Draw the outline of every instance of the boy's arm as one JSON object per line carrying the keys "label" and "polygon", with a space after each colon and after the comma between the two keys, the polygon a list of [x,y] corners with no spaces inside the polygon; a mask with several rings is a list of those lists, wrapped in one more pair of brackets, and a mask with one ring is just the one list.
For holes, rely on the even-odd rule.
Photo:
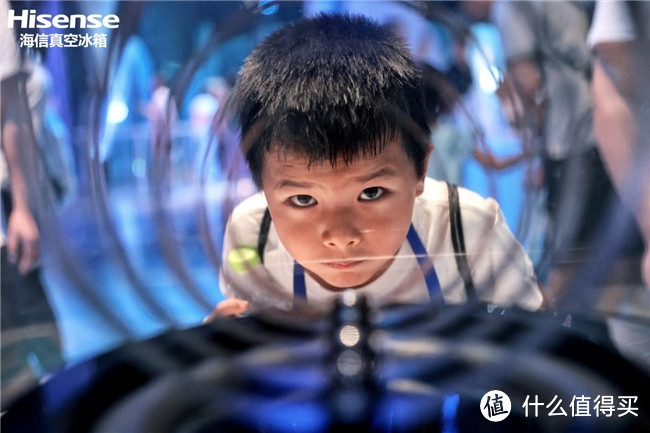
{"label": "boy's arm", "polygon": [[231,218],[227,223],[224,240],[222,263],[219,276],[219,284],[220,290],[225,299],[217,304],[213,311],[206,317],[204,318],[203,323],[208,323],[220,317],[224,317],[235,316],[244,313],[248,310],[250,304],[247,300],[237,299],[234,292],[235,286],[233,279],[236,275],[231,268],[228,258],[233,250],[233,224]]}
{"label": "boy's arm", "polygon": [[253,304],[256,308],[277,305],[277,283],[272,278],[262,262],[257,250],[261,225],[266,208],[266,202],[261,194],[257,194],[243,202],[236,207],[228,221],[224,236],[221,267],[219,276],[220,290],[225,300],[219,303],[207,320],[220,316],[240,314],[245,311]]}
{"label": "boy's arm", "polygon": [[232,298],[219,302],[211,314],[204,319],[203,323],[207,323],[212,321],[220,317],[227,317],[234,316],[245,313],[249,307],[249,303],[248,301]]}

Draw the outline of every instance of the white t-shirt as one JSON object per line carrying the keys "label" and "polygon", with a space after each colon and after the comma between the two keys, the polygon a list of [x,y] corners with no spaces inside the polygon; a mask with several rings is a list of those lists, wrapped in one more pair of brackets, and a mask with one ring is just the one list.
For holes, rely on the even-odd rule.
{"label": "white t-shirt", "polygon": [[645,26],[645,30],[646,39],[650,34],[650,2],[644,1],[638,2],[634,5],[640,14],[637,21],[632,17],[633,10],[629,2],[619,1],[603,1],[601,0],[597,2],[588,37],[588,43],[592,47],[600,43],[609,42],[628,42],[636,39],[639,33],[635,26],[637,22]]}
{"label": "white t-shirt", "polygon": [[[543,302],[530,259],[508,228],[496,201],[483,198],[468,190],[459,188],[459,194],[465,243],[473,281],[480,299],[503,306],[517,305],[530,310],[537,310]],[[245,273],[237,273],[226,259],[233,249],[242,247],[257,248],[261,223],[267,204],[263,193],[257,193],[236,207],[227,225],[223,252],[224,262],[220,278],[222,293],[228,298],[248,299],[252,306],[292,309],[294,261],[281,242],[272,223],[264,250],[264,262]],[[448,195],[446,183],[427,178],[424,193],[416,199],[412,223],[431,258],[440,284],[444,301],[451,304],[466,302],[464,283],[457,269],[450,232]],[[430,297],[423,275],[406,238],[394,261],[382,275],[369,284],[354,290],[366,296],[370,305],[377,306],[399,303],[427,302]],[[310,304],[328,302],[339,294],[325,288],[305,273],[307,299]]]}

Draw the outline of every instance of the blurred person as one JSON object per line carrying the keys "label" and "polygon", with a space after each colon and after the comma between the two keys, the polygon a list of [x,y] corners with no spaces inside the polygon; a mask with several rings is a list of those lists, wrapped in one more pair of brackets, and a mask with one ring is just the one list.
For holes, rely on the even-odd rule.
{"label": "blurred person", "polygon": [[619,194],[627,206],[634,211],[644,236],[646,250],[643,261],[642,273],[646,286],[650,286],[650,113],[650,83],[647,78],[650,66],[650,2],[611,2],[598,1],[589,36],[589,41],[596,55],[593,76],[593,89],[595,106],[594,117],[596,134],[603,158]]}
{"label": "blurred person", "polygon": [[220,98],[221,88],[221,82],[223,79],[215,77],[211,77],[206,80],[203,90],[193,97],[189,105],[189,116],[190,132],[194,139],[199,145],[199,149],[204,151],[197,154],[201,157],[205,152],[205,148],[210,136],[211,125],[217,112],[225,101],[223,97]]}
{"label": "blurred person", "polygon": [[26,85],[27,97],[31,114],[31,123],[37,146],[41,178],[52,186],[55,202],[60,206],[68,203],[77,191],[77,182],[74,159],[72,153],[68,130],[57,110],[52,104],[51,97],[53,88],[52,75],[45,65],[47,53],[46,49],[36,49],[31,51],[27,61],[29,73]]}
{"label": "blurred person", "polygon": [[[460,187],[455,191],[444,183],[426,177],[430,144],[420,75],[404,41],[389,28],[362,16],[321,15],[282,27],[257,46],[244,63],[235,92],[242,131],[242,147],[255,183],[262,190],[236,207],[226,229],[220,287],[227,299],[219,304],[211,317],[242,313],[250,307],[291,309],[295,302],[305,301],[312,305],[325,305],[349,287],[366,296],[371,305],[437,300],[455,304],[474,298],[504,306],[513,304],[532,311],[540,308],[543,300],[529,259],[508,228],[497,203]],[[466,246],[464,254],[454,246],[457,233],[453,228],[456,217]]]}
{"label": "blurred person", "polygon": [[[45,85],[38,75],[30,75],[33,70],[28,62],[23,62],[11,30],[3,27],[7,21],[9,2],[2,0],[0,4],[0,21],[3,28],[3,36],[0,45],[0,76],[1,84],[0,119],[2,142],[2,211],[3,223],[0,230],[1,250],[1,308],[2,404],[3,408],[43,376],[63,365],[59,332],[54,314],[47,298],[39,273],[40,247],[40,235],[37,218],[34,212],[37,194],[43,193],[39,185],[44,165],[37,143],[43,122],[43,105],[35,104],[42,99]],[[34,130],[34,126],[39,127],[39,132]]]}
{"label": "blurred person", "polygon": [[579,265],[589,258],[605,237],[600,227],[615,194],[599,154],[593,126],[593,100],[591,90],[592,56],[586,42],[592,11],[592,2],[559,1],[555,2],[537,1],[526,2],[486,1],[463,4],[476,17],[491,20],[500,31],[509,76],[520,97],[525,121],[540,138],[543,173],[541,177],[546,191],[546,205],[548,220],[545,244],[546,256],[538,266],[540,277],[545,281],[551,299],[565,296]]}
{"label": "blurred person", "polygon": [[462,98],[472,85],[470,73],[466,64],[454,64],[447,73],[443,73],[427,63],[419,63],[422,74],[427,115],[427,121],[431,128],[431,141],[435,148],[430,158],[427,175],[433,178],[446,181],[458,185],[463,185],[463,167],[467,158],[474,157],[483,168],[494,170],[503,170],[517,164],[526,158],[527,153],[523,152],[504,158],[499,158],[494,155],[487,146],[477,146],[476,142],[481,139],[481,131],[477,131],[470,126],[458,122],[458,118],[467,117],[466,108],[462,107],[463,102]]}
{"label": "blurred person", "polygon": [[[648,76],[650,65],[650,2],[608,2],[598,1],[589,35],[589,43],[594,48],[595,58],[592,87],[594,96],[594,118],[596,135],[607,169],[624,204],[635,213],[645,241],[645,252],[641,265],[641,273],[647,290],[650,286],[650,109],[650,83]],[[636,361],[650,371],[650,325],[636,322],[613,316],[607,321],[612,337],[623,354]],[[650,308],[650,292],[646,290],[630,291],[616,306],[617,310],[625,314],[637,314],[648,319]]]}
{"label": "blurred person", "polygon": [[165,73],[159,71],[152,79],[152,90],[150,99],[146,107],[145,112],[146,117],[150,121],[152,130],[152,144],[157,145],[167,144],[171,138],[169,134],[173,129],[178,121],[178,111],[174,100],[171,95],[171,90],[168,84],[169,79]]}
{"label": "blurred person", "polygon": [[162,71],[155,74],[152,79],[152,90],[149,102],[146,106],[145,113],[149,123],[150,131],[150,144],[149,149],[151,162],[148,166],[152,175],[151,179],[160,177],[169,179],[173,172],[173,166],[176,161],[176,155],[172,153],[175,149],[172,143],[179,121],[179,115],[176,101],[171,93],[169,82],[171,74]]}

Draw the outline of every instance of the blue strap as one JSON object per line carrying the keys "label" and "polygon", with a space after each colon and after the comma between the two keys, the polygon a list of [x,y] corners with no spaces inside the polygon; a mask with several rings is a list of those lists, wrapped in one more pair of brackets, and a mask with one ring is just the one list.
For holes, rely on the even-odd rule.
{"label": "blue strap", "polygon": [[304,268],[298,263],[294,260],[293,282],[294,300],[294,307],[297,299],[307,300],[305,277],[304,276]]}
{"label": "blue strap", "polygon": [[[411,223],[407,236],[407,239],[415,255],[425,280],[431,301],[441,296],[440,284],[436,272],[424,245]],[[303,300],[307,299],[305,278],[304,275],[304,268],[294,260],[293,284],[294,298],[294,303],[299,298]]]}
{"label": "blue strap", "polygon": [[432,300],[441,296],[441,290],[439,281],[436,272],[424,245],[422,242],[413,225],[411,224],[407,235],[407,239],[414,253],[426,283],[430,299]]}

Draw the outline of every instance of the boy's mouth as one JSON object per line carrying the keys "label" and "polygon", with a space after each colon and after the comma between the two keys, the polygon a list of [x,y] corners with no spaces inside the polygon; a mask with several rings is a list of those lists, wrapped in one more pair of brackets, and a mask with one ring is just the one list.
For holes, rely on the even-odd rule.
{"label": "boy's mouth", "polygon": [[362,263],[364,261],[360,260],[343,260],[339,261],[333,261],[323,263],[330,267],[336,269],[349,269],[354,267]]}

